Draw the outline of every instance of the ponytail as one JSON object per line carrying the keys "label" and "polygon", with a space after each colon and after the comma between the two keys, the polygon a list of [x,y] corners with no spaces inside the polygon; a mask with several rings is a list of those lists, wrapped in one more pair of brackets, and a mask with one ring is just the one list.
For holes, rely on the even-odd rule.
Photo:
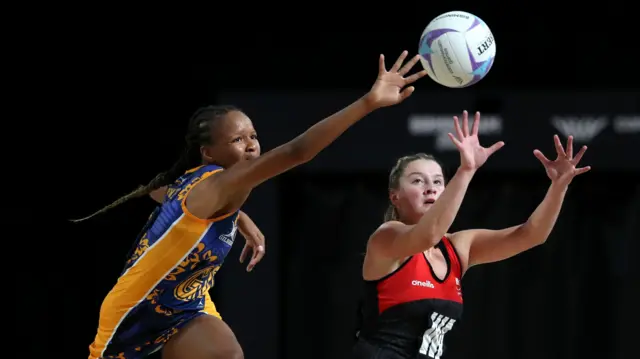
{"label": "ponytail", "polygon": [[213,122],[223,117],[231,111],[239,111],[239,109],[233,106],[207,106],[199,109],[194,113],[189,121],[188,131],[186,137],[186,146],[181,156],[172,166],[168,171],[160,173],[153,178],[147,185],[137,187],[136,189],[97,211],[89,216],[71,221],[76,223],[86,220],[103,213],[131,199],[142,197],[150,194],[155,190],[171,184],[188,169],[200,161],[200,146],[207,144],[211,144],[211,130]]}
{"label": "ponytail", "polygon": [[397,210],[393,204],[389,204],[389,205],[384,215],[384,220],[385,222],[398,220],[399,218],[399,216]]}
{"label": "ponytail", "polygon": [[110,204],[91,214],[83,218],[70,220],[75,223],[81,222],[103,213],[132,199],[142,197],[148,195],[155,190],[173,183],[182,173],[188,169],[192,154],[195,150],[188,146],[183,152],[181,156],[168,171],[157,174],[147,185],[139,186],[131,192],[121,197]]}

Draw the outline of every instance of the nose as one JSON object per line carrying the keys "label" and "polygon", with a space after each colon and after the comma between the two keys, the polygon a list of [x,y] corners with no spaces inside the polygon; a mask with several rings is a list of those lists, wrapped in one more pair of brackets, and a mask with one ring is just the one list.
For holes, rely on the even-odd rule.
{"label": "nose", "polygon": [[245,149],[246,152],[256,152],[257,148],[257,145],[255,141],[249,141]]}
{"label": "nose", "polygon": [[425,195],[434,194],[436,193],[436,190],[430,186],[427,186],[424,191],[424,193]]}

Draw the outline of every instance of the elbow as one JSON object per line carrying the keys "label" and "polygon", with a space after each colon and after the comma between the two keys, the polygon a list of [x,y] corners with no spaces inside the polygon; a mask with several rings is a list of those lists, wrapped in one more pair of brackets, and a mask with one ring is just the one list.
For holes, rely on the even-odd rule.
{"label": "elbow", "polygon": [[290,142],[288,146],[287,152],[290,159],[295,165],[303,164],[312,160],[317,154],[317,153],[313,151],[301,141],[300,138],[296,138],[296,139]]}
{"label": "elbow", "polygon": [[542,245],[547,241],[548,237],[548,234],[547,236],[543,236],[535,238],[534,239],[533,241],[536,246]]}
{"label": "elbow", "polygon": [[521,237],[525,239],[525,240],[531,247],[535,247],[544,244],[547,240],[549,236],[549,232],[540,233],[540,231],[534,230],[525,225],[521,225],[515,230],[513,234],[517,237]]}

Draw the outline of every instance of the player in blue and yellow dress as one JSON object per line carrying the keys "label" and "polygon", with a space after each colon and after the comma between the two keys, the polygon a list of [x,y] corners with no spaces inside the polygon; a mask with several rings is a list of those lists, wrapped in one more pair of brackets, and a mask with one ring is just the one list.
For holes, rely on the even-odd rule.
{"label": "player in blue and yellow dress", "polygon": [[[418,55],[402,66],[407,54],[405,50],[388,72],[384,66],[384,56],[380,56],[378,78],[369,93],[341,111],[319,122],[291,141],[260,156],[260,146],[251,120],[239,109],[232,107],[206,107],[197,111],[190,121],[186,138],[187,147],[181,158],[170,170],[155,177],[152,181],[97,212],[101,213],[129,199],[146,195],[163,186],[168,186],[165,199],[149,219],[117,283],[105,298],[101,306],[98,332],[90,348],[90,359],[106,358],[138,359],[161,350],[163,359],[210,359],[215,358],[234,359],[243,357],[242,351],[232,331],[221,319],[208,295],[214,277],[232,246],[237,229],[238,212],[253,188],[271,178],[311,159],[351,126],[374,110],[399,103],[415,90],[408,85],[425,75],[424,71],[405,77],[418,60]],[[199,163],[203,165],[184,172],[188,168]]]}
{"label": "player in blue and yellow dress", "polygon": [[188,171],[168,188],[166,198],[149,220],[148,226],[127,261],[126,266],[116,285],[103,301],[100,326],[95,342],[91,346],[92,353],[102,352],[109,342],[111,347],[109,352],[102,354],[105,358],[121,356],[127,358],[152,352],[157,349],[190,320],[204,314],[220,317],[207,291],[213,284],[213,278],[232,246],[237,230],[238,211],[216,218],[204,220],[196,218],[185,207],[184,200],[191,189],[200,181],[222,169],[217,165],[207,165]]}

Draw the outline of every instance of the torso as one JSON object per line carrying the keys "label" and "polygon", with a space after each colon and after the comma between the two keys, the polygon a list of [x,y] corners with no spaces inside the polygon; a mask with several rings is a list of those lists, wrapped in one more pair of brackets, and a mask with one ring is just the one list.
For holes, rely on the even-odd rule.
{"label": "torso", "polygon": [[462,316],[462,295],[460,283],[462,272],[459,258],[450,240],[445,237],[436,246],[439,250],[430,254],[421,253],[414,255],[404,262],[392,273],[378,280],[365,282],[366,294],[363,311],[363,325],[359,335],[360,340],[383,350],[395,353],[400,358],[438,358],[442,355],[444,334],[453,328],[454,323]]}
{"label": "torso", "polygon": [[[147,299],[159,304],[155,311],[202,310],[204,306],[204,296],[213,285],[215,273],[219,270],[234,241],[237,230],[238,211],[226,214],[221,217],[208,220],[199,219],[188,212],[184,203],[189,192],[198,182],[222,169],[214,164],[200,167],[187,172],[168,188],[166,196],[162,204],[151,217],[146,231],[142,234],[128,260],[120,281],[116,287],[123,285],[122,278],[136,283],[127,283],[126,288],[149,289]],[[153,262],[143,259],[150,256],[154,257]]]}

